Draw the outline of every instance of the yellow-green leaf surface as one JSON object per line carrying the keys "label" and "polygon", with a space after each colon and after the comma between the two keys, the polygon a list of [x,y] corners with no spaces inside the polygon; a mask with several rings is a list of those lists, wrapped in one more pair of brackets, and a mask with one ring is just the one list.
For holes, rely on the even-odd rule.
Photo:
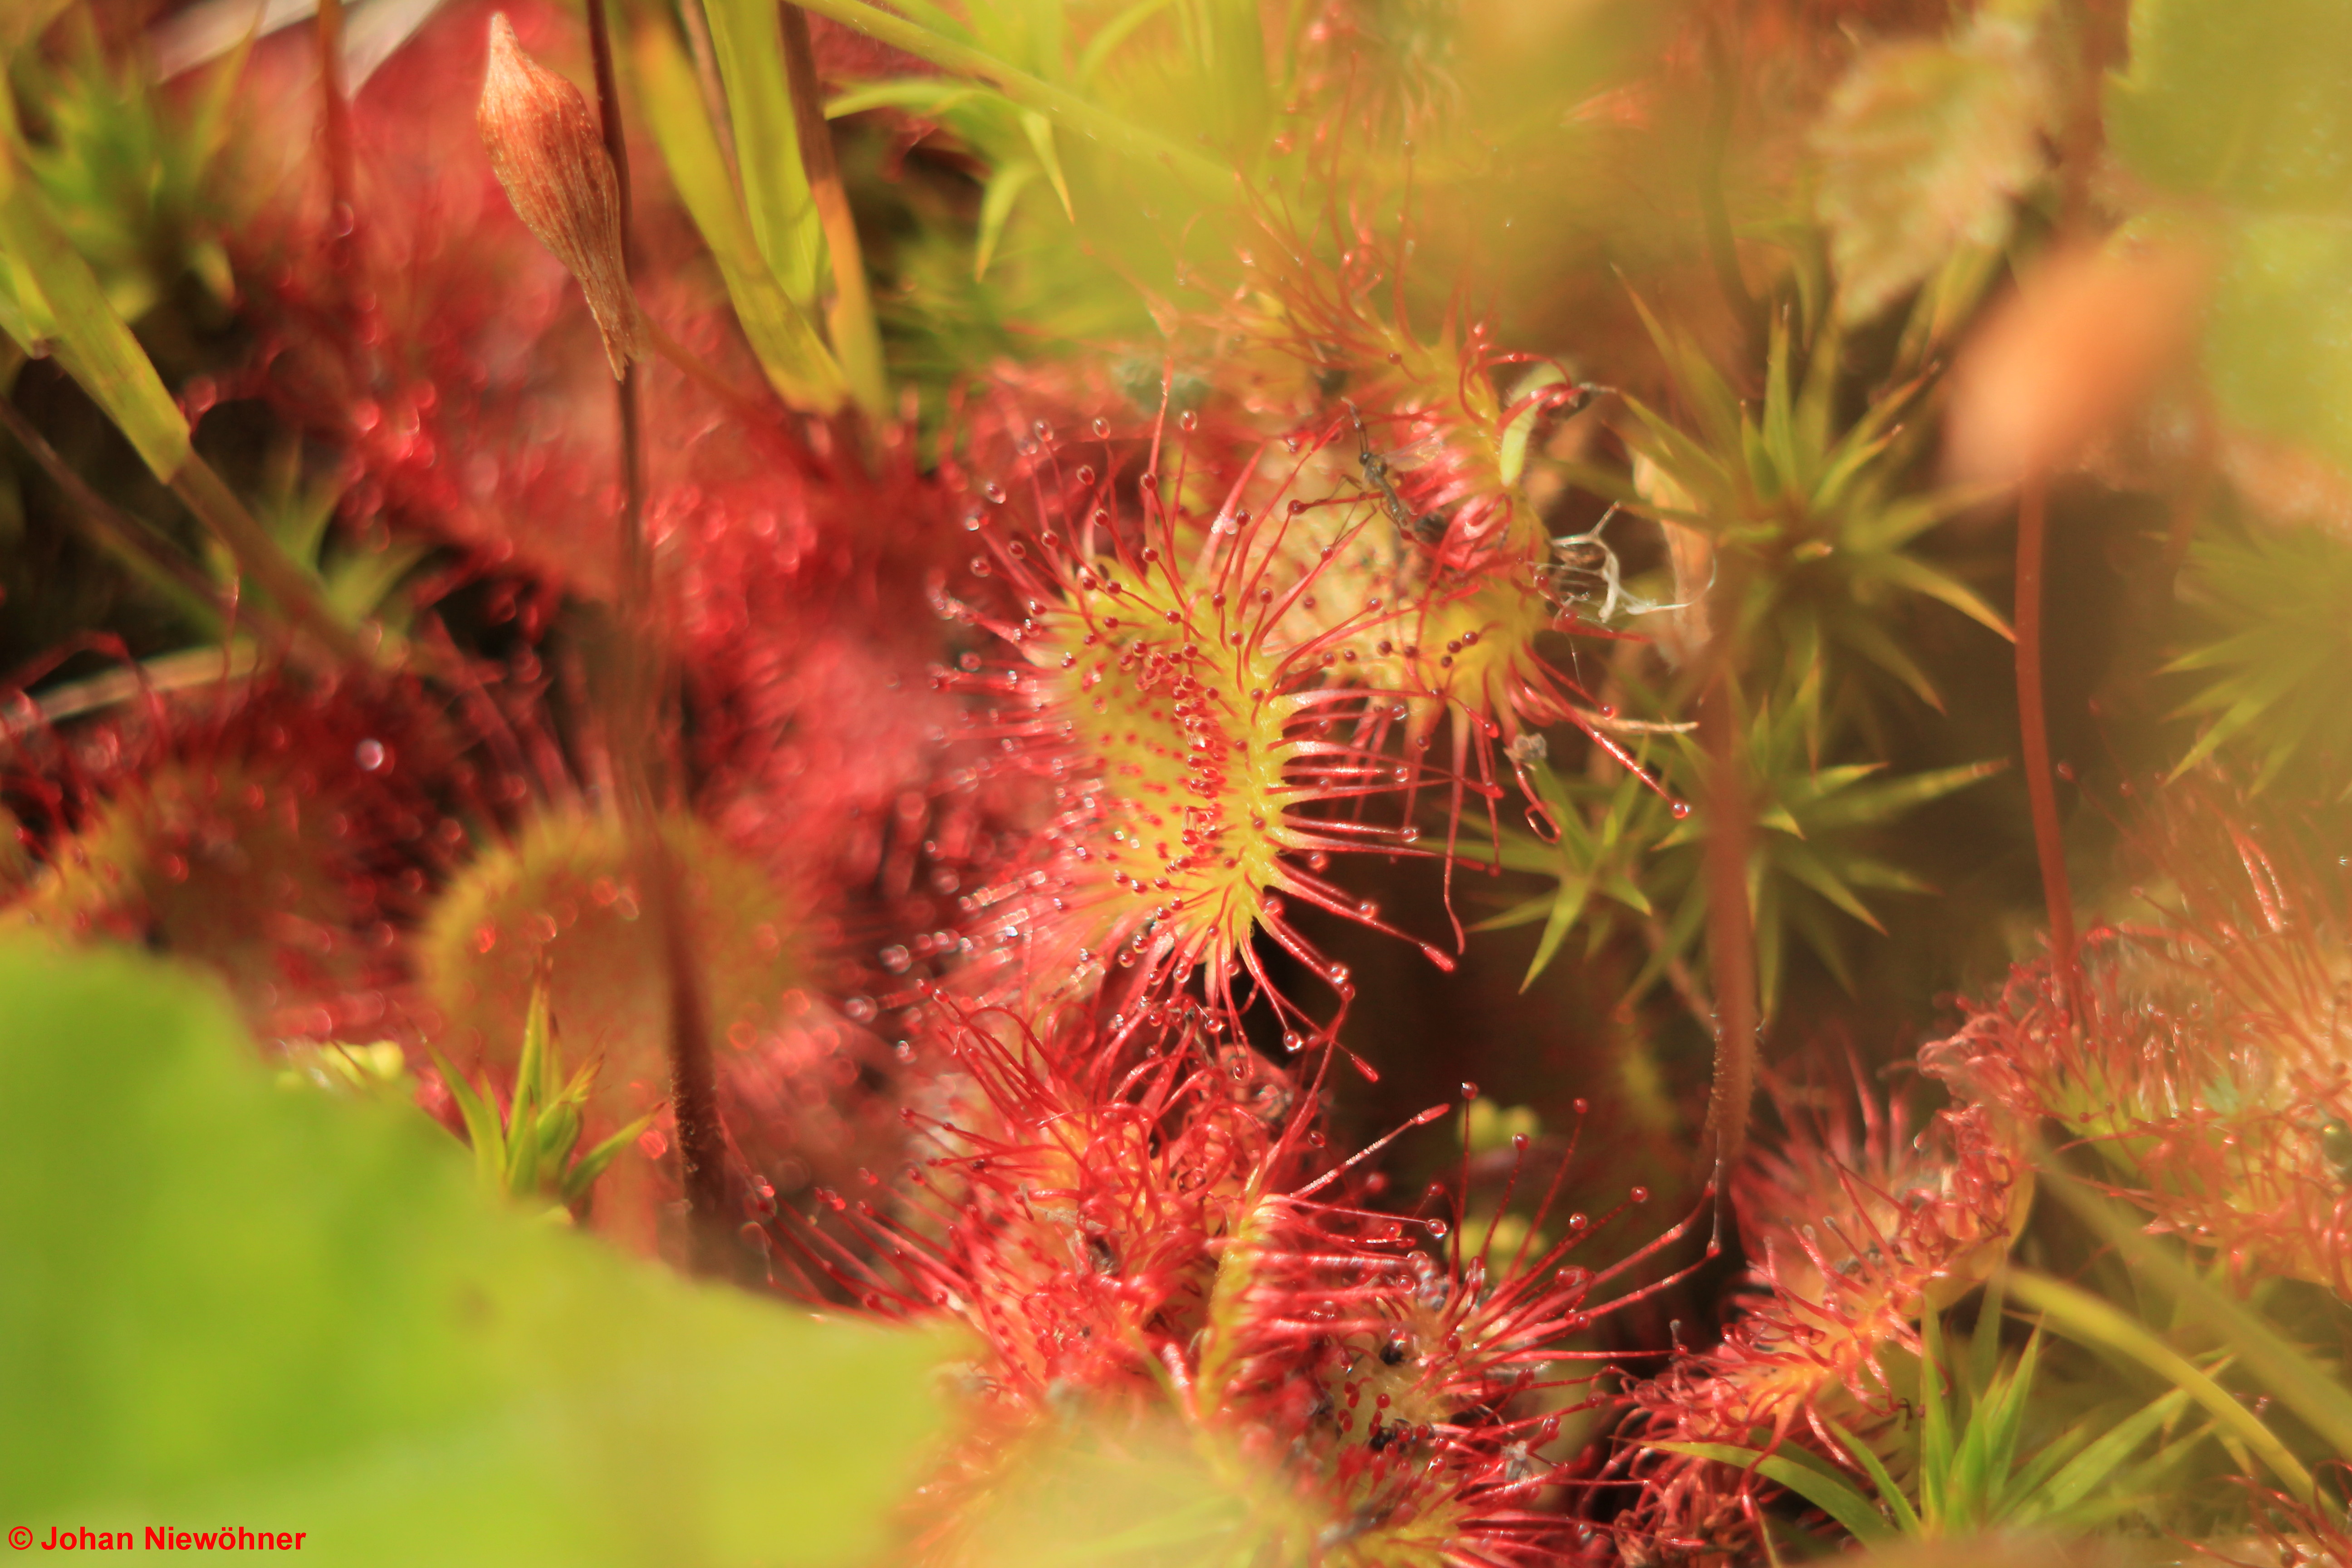
{"label": "yellow-green leaf surface", "polygon": [[2130,68],[2110,86],[2105,104],[2109,141],[2135,181],[2179,205],[2179,223],[2221,241],[2225,258],[2215,289],[2204,359],[2218,406],[2230,420],[2308,446],[2352,469],[2352,10],[2336,0],[2140,0],[2133,8]]}
{"label": "yellow-green leaf surface", "polygon": [[835,1321],[679,1278],[481,1197],[458,1144],[412,1109],[279,1088],[220,1001],[200,984],[143,959],[16,945],[0,951],[0,1477],[10,1524],[305,1531],[308,1562],[376,1564],[835,1564],[873,1556],[939,1414],[927,1390],[937,1339]]}
{"label": "yellow-green leaf surface", "polygon": [[766,0],[709,0],[705,8],[730,112],[741,183],[751,226],[761,255],[794,304],[807,310],[815,300],[824,242],[796,134],[776,7]]}

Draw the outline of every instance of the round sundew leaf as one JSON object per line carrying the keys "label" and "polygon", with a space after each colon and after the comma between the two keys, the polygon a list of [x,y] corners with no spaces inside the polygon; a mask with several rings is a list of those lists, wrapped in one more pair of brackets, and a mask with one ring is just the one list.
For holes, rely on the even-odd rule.
{"label": "round sundew leaf", "polygon": [[476,1196],[463,1151],[411,1109],[281,1089],[256,1061],[226,1005],[194,981],[143,960],[19,942],[0,949],[0,1459],[15,1523],[305,1531],[304,1547],[336,1563],[838,1563],[869,1556],[937,1419],[927,1371],[945,1348],[936,1338],[822,1321],[723,1289],[694,1285]]}
{"label": "round sundew leaf", "polygon": [[2342,86],[2352,74],[2352,13],[2336,0],[2140,0],[2133,8],[2130,69],[2112,82],[2105,103],[2109,142],[2134,175],[2179,195],[2219,199],[2231,205],[2281,211],[2340,209],[2352,201],[2352,101]]}
{"label": "round sundew leaf", "polygon": [[[667,970],[651,921],[646,919],[627,835],[618,819],[596,813],[552,809],[533,819],[513,845],[487,851],[444,892],[420,936],[418,967],[425,992],[442,1014],[460,1061],[511,1066],[519,1051],[537,965],[547,962],[554,1018],[568,1062],[599,1061],[595,1100],[606,1113],[634,1117],[667,1092]],[[687,916],[704,970],[711,1016],[719,1038],[776,1027],[782,997],[805,982],[803,921],[765,870],[692,818],[671,817],[663,829],[679,869]]]}
{"label": "round sundew leaf", "polygon": [[2207,373],[2220,407],[2230,420],[2310,447],[2346,469],[2352,469],[2352,205],[2336,215],[2255,215],[2238,225],[2210,315],[2205,350]]}

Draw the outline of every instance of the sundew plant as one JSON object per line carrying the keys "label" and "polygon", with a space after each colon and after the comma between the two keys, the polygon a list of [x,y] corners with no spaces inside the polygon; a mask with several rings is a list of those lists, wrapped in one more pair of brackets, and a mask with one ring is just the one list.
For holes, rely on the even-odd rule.
{"label": "sundew plant", "polygon": [[1463,1568],[2105,1561],[2342,1568],[2352,1531],[2352,9],[2324,0],[18,0],[0,8],[0,1518],[17,1551],[297,1550],[344,1563]]}

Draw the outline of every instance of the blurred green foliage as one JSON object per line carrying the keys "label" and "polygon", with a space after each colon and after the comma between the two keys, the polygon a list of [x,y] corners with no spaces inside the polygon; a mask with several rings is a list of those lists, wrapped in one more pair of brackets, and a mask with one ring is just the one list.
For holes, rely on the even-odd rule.
{"label": "blurred green foliage", "polygon": [[0,1468],[16,1518],[112,1528],[229,1523],[310,1531],[308,1547],[349,1563],[835,1563],[869,1555],[938,1416],[927,1381],[945,1346],[935,1337],[828,1321],[675,1276],[481,1202],[462,1149],[411,1108],[278,1089],[220,999],[152,961],[16,944],[0,952]]}

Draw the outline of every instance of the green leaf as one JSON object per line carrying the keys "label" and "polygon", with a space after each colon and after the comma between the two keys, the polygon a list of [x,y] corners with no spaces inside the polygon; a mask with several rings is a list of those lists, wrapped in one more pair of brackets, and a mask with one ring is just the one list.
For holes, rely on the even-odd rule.
{"label": "green leaf", "polygon": [[1857,1540],[1866,1542],[1883,1542],[1894,1540],[1896,1533],[1865,1497],[1850,1485],[1821,1469],[1799,1463],[1784,1453],[1766,1454],[1757,1450],[1723,1444],[1669,1442],[1644,1445],[1657,1450],[1706,1459],[1758,1473],[1819,1507]]}
{"label": "green leaf", "polygon": [[2131,8],[2130,68],[2108,89],[2105,105],[2108,143],[2137,177],[2179,194],[2273,210],[2342,209],[2352,203],[2352,165],[2343,152],[2352,142],[2352,102],[2343,86],[2352,76],[2352,14],[2336,0],[2138,0]]}
{"label": "green leaf", "polygon": [[1939,1529],[1948,1515],[1946,1482],[1952,1470],[1952,1420],[1941,1333],[1940,1313],[1932,1308],[1922,1314],[1920,1329],[1923,1350],[1920,1361],[1921,1449],[1919,1512],[1929,1531]]}
{"label": "green leaf", "polygon": [[767,0],[702,0],[730,110],[742,194],[757,250],[792,302],[803,311],[814,309],[824,251],[823,236],[797,138],[776,5]]}
{"label": "green leaf", "polygon": [[2186,1315],[2201,1321],[2228,1345],[2237,1362],[2345,1459],[2352,1460],[2352,1392],[2249,1309],[2221,1293],[2116,1212],[2112,1205],[2043,1160],[2044,1184],[2117,1251],[2138,1278],[2152,1283],[2173,1298]]}
{"label": "green leaf", "polygon": [[1025,161],[1000,165],[990,176],[983,193],[979,217],[973,268],[974,280],[982,279],[1022,192],[1042,173],[1037,164]]}
{"label": "green leaf", "polygon": [[861,0],[807,0],[803,8],[847,26],[950,72],[989,83],[1016,103],[1043,114],[1055,125],[1129,158],[1168,168],[1205,194],[1223,196],[1234,194],[1234,172],[1144,126],[1109,110],[1085,97],[1045,79],[987,48],[975,47],[935,22],[898,15]]}
{"label": "green leaf", "polygon": [[306,1548],[350,1564],[806,1564],[848,1563],[874,1553],[937,1418],[928,1372],[945,1347],[936,1337],[812,1319],[771,1301],[698,1285],[479,1199],[456,1143],[410,1108],[278,1090],[225,1004],[205,985],[149,960],[18,944],[0,949],[0,1470],[18,1515],[117,1529],[225,1523],[307,1531]]}
{"label": "green leaf", "polygon": [[802,304],[795,302],[761,254],[708,119],[688,62],[666,26],[648,22],[636,31],[634,55],[638,104],[676,188],[717,264],[745,337],[778,395],[797,407],[824,413],[837,409],[848,395],[843,374]]}
{"label": "green leaf", "polygon": [[503,1122],[495,1103],[455,1069],[436,1050],[433,1055],[434,1063],[458,1110],[474,1152],[478,1183],[486,1194],[498,1194],[506,1191],[504,1174],[507,1164]]}
{"label": "green leaf", "polygon": [[[2010,1289],[2042,1313],[2047,1325],[2077,1342],[2116,1353],[2140,1363],[2186,1392],[2213,1416],[2218,1426],[2237,1439],[2269,1468],[2299,1500],[2313,1497],[2312,1477],[2274,1434],[2213,1379],[2121,1310],[2096,1297],[2063,1282],[2025,1270],[2013,1270]],[[2045,1168],[2044,1181],[2053,1189],[2060,1184]]]}
{"label": "green leaf", "polygon": [[1906,1535],[1917,1536],[1925,1533],[1921,1520],[1874,1450],[1826,1415],[1818,1417],[1826,1432],[1869,1476],[1882,1502],[1894,1518],[1898,1530]]}
{"label": "green leaf", "polygon": [[[157,478],[170,482],[185,465],[191,449],[188,426],[149,358],[110,303],[89,265],[77,252],[24,163],[24,146],[10,92],[0,90],[0,251],[11,260],[17,278],[38,294],[38,304],[20,285],[11,312],[22,329],[27,319],[43,321],[58,360],[123,432]],[[27,353],[42,353],[44,343],[19,341]]]}
{"label": "green leaf", "polygon": [[2056,1474],[2030,1500],[2036,1514],[2056,1517],[2067,1513],[2108,1479],[2138,1447],[2185,1407],[2191,1396],[2186,1389],[2177,1389],[2162,1395],[2095,1441]]}
{"label": "green leaf", "polygon": [[1075,222],[1076,217],[1068,185],[1055,143],[1053,124],[1044,115],[1034,110],[1022,110],[1020,118],[1021,128],[1059,198],[1066,216]]}
{"label": "green leaf", "polygon": [[567,1205],[578,1201],[608,1166],[652,1125],[659,1114],[658,1108],[640,1117],[581,1155],[563,1177],[560,1191],[561,1200]]}

